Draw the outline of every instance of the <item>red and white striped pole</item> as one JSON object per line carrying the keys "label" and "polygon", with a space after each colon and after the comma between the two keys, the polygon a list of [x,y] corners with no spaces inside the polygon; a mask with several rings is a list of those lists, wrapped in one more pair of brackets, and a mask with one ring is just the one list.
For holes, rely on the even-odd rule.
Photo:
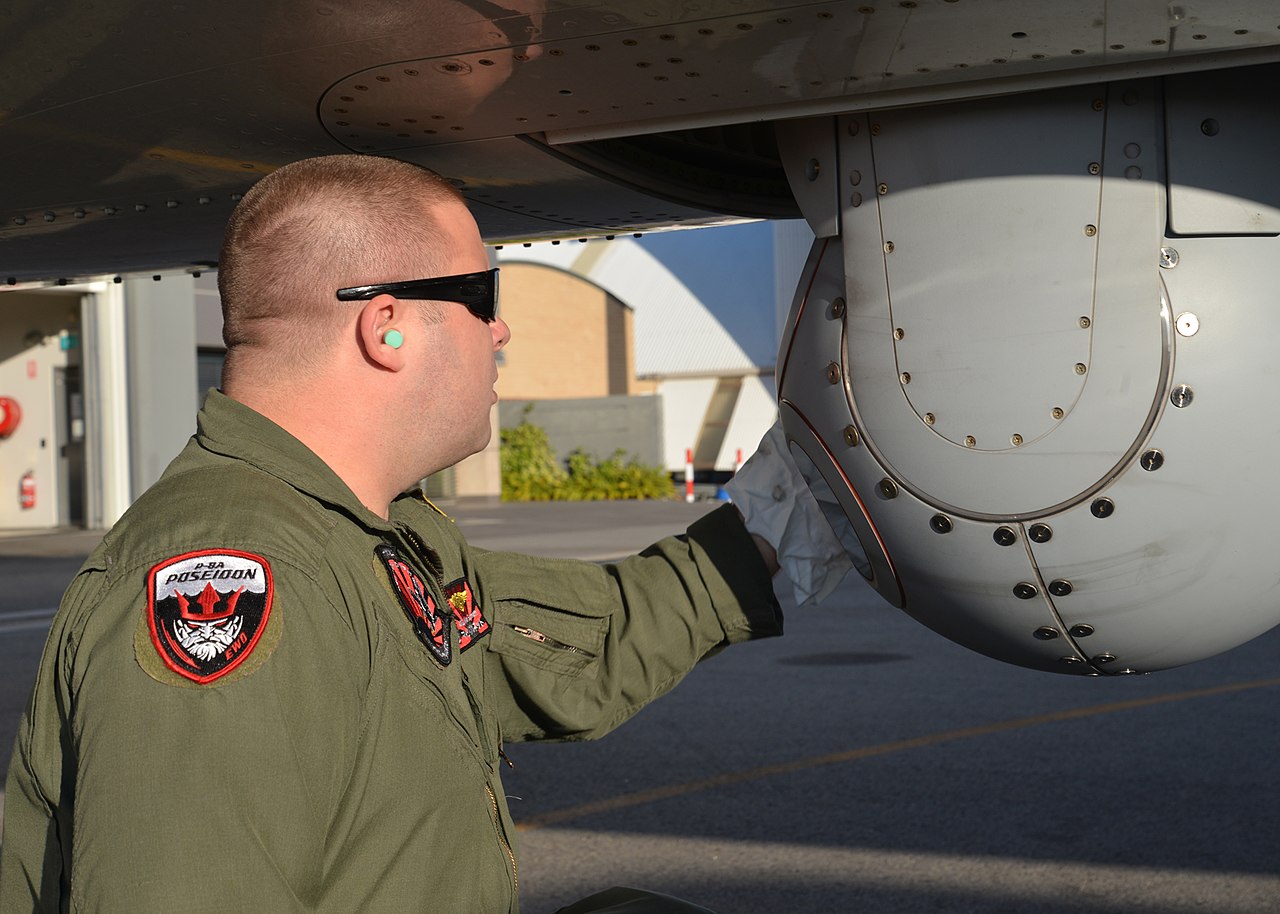
{"label": "red and white striped pole", "polygon": [[687,503],[693,503],[695,499],[694,494],[694,484],[693,453],[691,448],[686,450],[685,481],[685,499]]}

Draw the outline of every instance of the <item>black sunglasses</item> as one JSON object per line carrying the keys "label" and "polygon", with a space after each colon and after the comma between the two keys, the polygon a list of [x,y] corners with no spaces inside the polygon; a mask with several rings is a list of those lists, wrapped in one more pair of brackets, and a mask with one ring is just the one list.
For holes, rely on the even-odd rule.
{"label": "black sunglasses", "polygon": [[387,294],[402,300],[448,301],[464,304],[472,314],[488,324],[496,319],[498,284],[498,267],[485,271],[434,278],[351,287],[337,290],[337,299],[341,301],[369,300],[381,294]]}

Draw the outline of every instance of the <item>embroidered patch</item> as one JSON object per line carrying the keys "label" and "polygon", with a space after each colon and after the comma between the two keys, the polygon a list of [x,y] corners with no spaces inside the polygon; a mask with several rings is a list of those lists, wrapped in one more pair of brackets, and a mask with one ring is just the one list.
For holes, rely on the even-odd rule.
{"label": "embroidered patch", "polygon": [[444,615],[439,613],[432,597],[428,594],[422,581],[406,563],[400,559],[392,547],[382,544],[375,548],[375,553],[383,562],[387,569],[393,587],[404,610],[412,623],[416,635],[440,664],[447,666],[451,660],[451,645]]}
{"label": "embroidered patch", "polygon": [[482,607],[475,599],[469,584],[463,577],[445,587],[444,593],[453,615],[455,625],[459,633],[459,650],[463,652],[490,631],[490,624],[483,614]]}
{"label": "embroidered patch", "polygon": [[205,550],[174,556],[152,567],[147,576],[148,602],[146,612],[151,641],[166,668],[197,684],[208,684],[234,670],[251,654],[266,628],[273,598],[273,582],[269,563],[260,555],[230,550]]}

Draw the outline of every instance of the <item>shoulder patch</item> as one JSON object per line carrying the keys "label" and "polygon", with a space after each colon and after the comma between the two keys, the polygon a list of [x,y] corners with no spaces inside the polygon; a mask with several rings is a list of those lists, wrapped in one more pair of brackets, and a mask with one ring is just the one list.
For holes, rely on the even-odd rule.
{"label": "shoulder patch", "polygon": [[[166,669],[197,685],[207,685],[239,668],[255,651],[270,621],[274,590],[272,574],[268,560],[256,554],[226,549],[210,549],[181,554],[159,563],[148,572],[146,618],[151,645]],[[143,662],[143,668],[152,673],[151,665]],[[268,647],[260,660],[271,653]]]}
{"label": "shoulder patch", "polygon": [[449,632],[446,626],[446,617],[438,608],[422,581],[409,565],[400,559],[395,549],[385,544],[375,546],[375,553],[387,569],[392,587],[412,625],[416,636],[443,667],[449,665],[452,653]]}
{"label": "shoulder patch", "polygon": [[455,625],[459,633],[459,649],[464,652],[490,631],[490,624],[483,614],[482,608],[474,596],[469,584],[465,578],[461,578],[445,587],[444,594],[452,613]]}

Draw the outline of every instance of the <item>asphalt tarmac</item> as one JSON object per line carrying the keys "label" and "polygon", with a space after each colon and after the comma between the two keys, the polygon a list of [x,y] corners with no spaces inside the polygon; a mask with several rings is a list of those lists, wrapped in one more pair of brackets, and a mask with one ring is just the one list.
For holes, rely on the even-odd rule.
{"label": "asphalt tarmac", "polygon": [[[1048,914],[1260,913],[1280,911],[1280,794],[1274,783],[1280,736],[1274,722],[1280,702],[1280,632],[1275,631],[1216,659],[1150,676],[1090,679],[1033,672],[1001,664],[953,645],[886,605],[859,581],[848,581],[819,607],[787,607],[787,637],[732,647],[703,663],[674,691],[599,743],[510,745],[505,785],[521,836],[520,890],[525,912],[541,914],[612,884],[635,885],[688,898],[723,914],[770,912],[1044,912]],[[679,502],[534,505],[465,502],[445,505],[472,542],[491,548],[604,560],[634,551],[714,506]],[[0,760],[6,759],[54,603],[94,536],[0,537]]]}

